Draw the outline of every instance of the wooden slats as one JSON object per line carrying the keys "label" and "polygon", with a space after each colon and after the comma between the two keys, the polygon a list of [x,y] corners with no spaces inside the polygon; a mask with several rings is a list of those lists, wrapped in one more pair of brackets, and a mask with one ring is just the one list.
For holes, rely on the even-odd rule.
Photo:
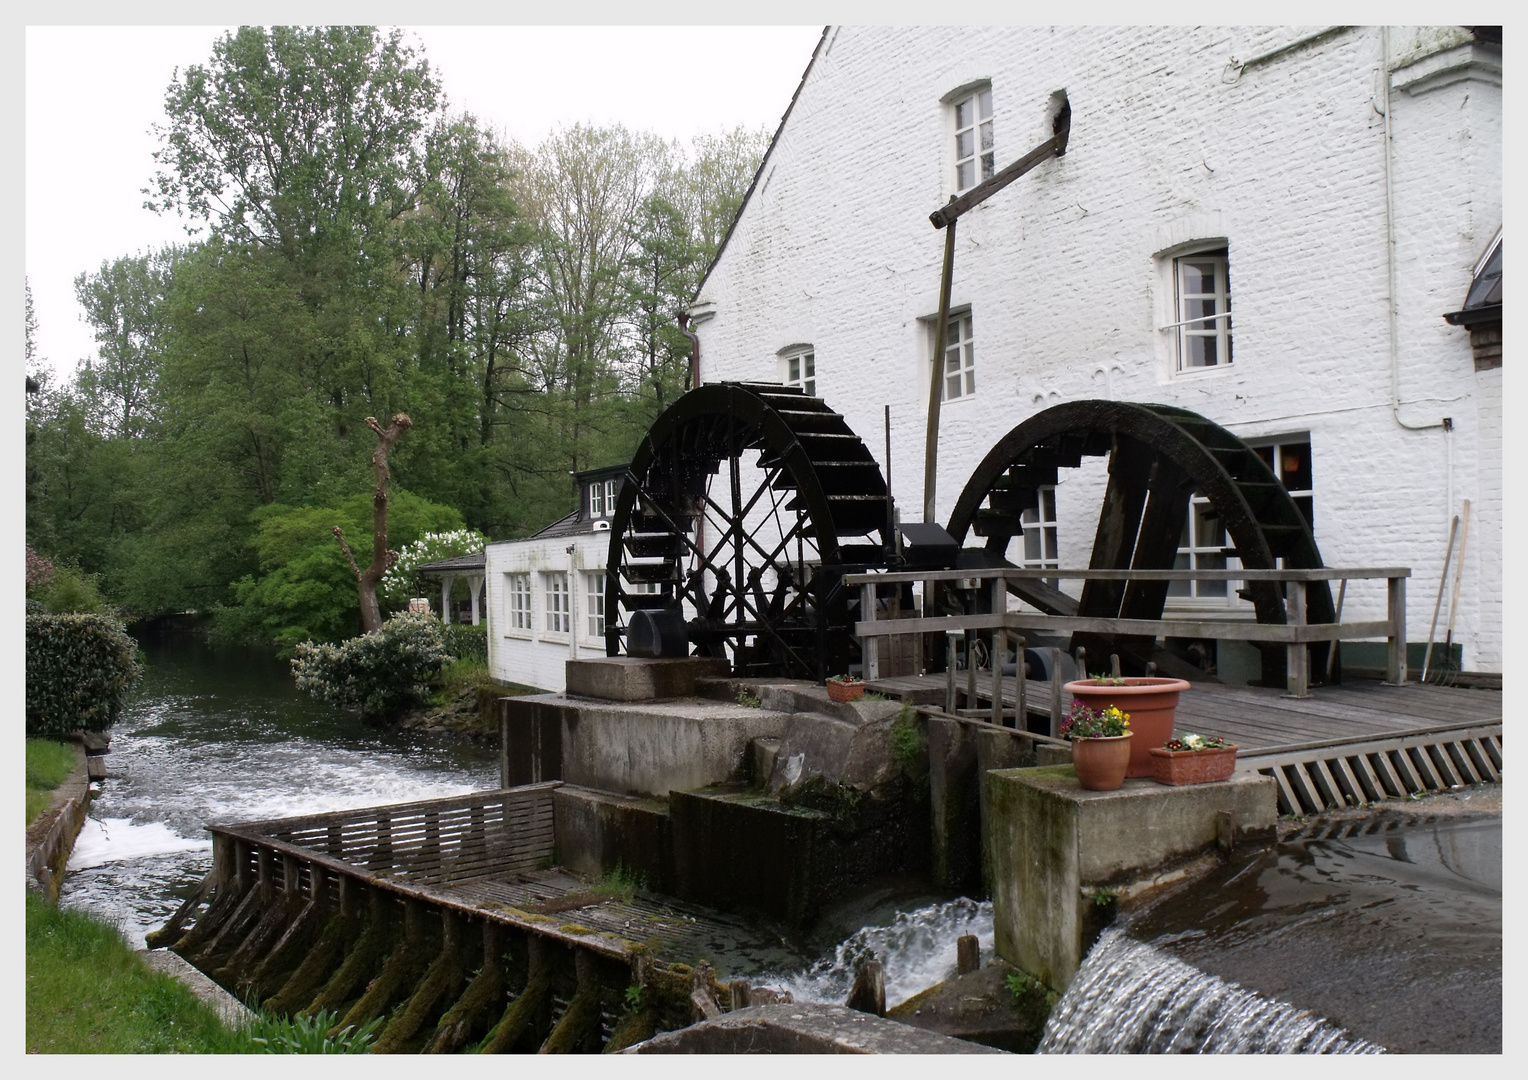
{"label": "wooden slats", "polygon": [[1300,747],[1287,747],[1239,757],[1238,771],[1260,772],[1275,779],[1280,813],[1303,814],[1349,806],[1360,806],[1390,798],[1501,780],[1501,727],[1497,725],[1457,726],[1441,730],[1398,733],[1388,737],[1332,741]]}

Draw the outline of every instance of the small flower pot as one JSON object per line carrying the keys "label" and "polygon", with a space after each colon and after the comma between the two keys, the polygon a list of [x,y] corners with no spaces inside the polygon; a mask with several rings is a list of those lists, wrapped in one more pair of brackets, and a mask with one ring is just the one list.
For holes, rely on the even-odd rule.
{"label": "small flower pot", "polygon": [[828,679],[825,683],[830,699],[836,702],[850,702],[862,699],[865,692],[865,687],[863,681],[846,682],[838,679]]}
{"label": "small flower pot", "polygon": [[1081,786],[1086,790],[1106,791],[1119,789],[1126,775],[1130,759],[1132,734],[1113,737],[1079,738],[1072,740],[1074,768]]}
{"label": "small flower pot", "polygon": [[1150,748],[1155,778],[1159,783],[1176,786],[1215,782],[1227,780],[1233,774],[1238,746],[1233,745],[1222,748],[1195,750],[1170,751],[1160,747]]}
{"label": "small flower pot", "polygon": [[1115,683],[1110,680],[1086,679],[1066,683],[1063,688],[1077,700],[1082,700],[1090,707],[1101,710],[1113,704],[1129,714],[1131,731],[1141,737],[1141,742],[1131,748],[1131,758],[1126,775],[1130,777],[1152,777],[1155,771],[1147,748],[1161,746],[1172,738],[1176,707],[1180,693],[1191,688],[1186,680],[1162,677],[1126,677]]}

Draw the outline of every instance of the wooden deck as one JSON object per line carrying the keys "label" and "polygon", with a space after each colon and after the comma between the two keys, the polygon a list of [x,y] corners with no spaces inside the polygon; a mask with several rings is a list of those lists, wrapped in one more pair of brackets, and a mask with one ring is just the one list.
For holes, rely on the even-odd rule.
{"label": "wooden deck", "polygon": [[[1286,698],[1283,689],[1198,683],[1179,698],[1176,731],[1222,736],[1240,745],[1244,756],[1330,740],[1364,739],[1464,724],[1479,726],[1500,724],[1503,715],[1500,691],[1410,683],[1394,687],[1375,680],[1350,680],[1340,685],[1317,687],[1308,698]],[[921,704],[943,703],[945,695],[945,676],[935,675],[883,678],[867,683],[867,690]],[[1034,720],[1049,714],[1052,691],[1049,681],[1029,680],[1026,684],[1026,710]],[[990,682],[984,672],[977,680],[977,698],[970,715],[990,715]],[[1009,677],[1002,686],[1004,704],[1010,714],[1015,706],[1016,682]],[[965,677],[961,674],[958,688],[963,703],[965,696]],[[1063,713],[1070,705],[1070,695],[1061,691]]]}

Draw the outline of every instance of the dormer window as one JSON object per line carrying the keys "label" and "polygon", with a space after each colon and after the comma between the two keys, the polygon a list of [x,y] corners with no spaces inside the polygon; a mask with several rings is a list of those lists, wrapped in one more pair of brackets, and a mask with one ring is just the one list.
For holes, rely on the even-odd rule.
{"label": "dormer window", "polygon": [[619,489],[619,479],[592,481],[588,487],[588,505],[590,519],[610,518],[615,513],[617,496]]}

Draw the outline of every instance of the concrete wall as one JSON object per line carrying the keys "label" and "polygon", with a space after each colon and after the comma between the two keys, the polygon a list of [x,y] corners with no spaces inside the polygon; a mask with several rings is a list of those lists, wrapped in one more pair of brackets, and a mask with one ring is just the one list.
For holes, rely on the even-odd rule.
{"label": "concrete wall", "polygon": [[[606,655],[603,637],[590,633],[587,598],[588,573],[603,573],[607,564],[611,533],[603,531],[570,536],[491,543],[485,548],[485,588],[489,670],[494,679],[555,692],[565,689],[564,665],[568,659]],[[568,546],[573,546],[573,643],[568,634],[548,631],[542,572],[564,573],[569,569]],[[529,573],[533,600],[531,629],[511,627],[507,575]]]}
{"label": "concrete wall", "polygon": [[[943,406],[937,513],[945,520],[973,466],[1000,436],[1034,412],[1063,401],[1106,396],[1193,408],[1249,440],[1308,433],[1312,445],[1316,538],[1329,565],[1410,565],[1409,624],[1413,640],[1424,640],[1452,516],[1469,497],[1474,513],[1456,630],[1467,668],[1501,668],[1500,372],[1474,372],[1468,334],[1440,318],[1462,304],[1475,262],[1502,220],[1500,54],[1465,42],[1460,31],[1391,28],[1386,64],[1380,28],[1354,28],[1230,76],[1230,57],[1251,58],[1304,36],[1296,28],[831,28],[757,184],[696,304],[704,380],[781,378],[777,351],[796,342],[815,346],[817,390],[882,457],[882,407],[891,405],[894,493],[905,517],[920,517],[928,365],[944,238],[926,220],[952,193],[946,94],[979,79],[992,83],[998,167],[1047,138],[1050,95],[1064,88],[1074,109],[1070,148],[960,220],[953,303],[972,307],[978,392]],[[1171,257],[1177,246],[1220,238],[1228,242],[1235,363],[1178,375],[1173,360]],[[1058,497],[1062,565],[1087,565],[1103,480],[1101,460],[1063,476]],[[1349,587],[1346,616],[1382,618],[1383,584]],[[1389,234],[1395,235],[1397,409],[1392,409]],[[1387,213],[1384,68],[1393,69],[1391,211]]]}

